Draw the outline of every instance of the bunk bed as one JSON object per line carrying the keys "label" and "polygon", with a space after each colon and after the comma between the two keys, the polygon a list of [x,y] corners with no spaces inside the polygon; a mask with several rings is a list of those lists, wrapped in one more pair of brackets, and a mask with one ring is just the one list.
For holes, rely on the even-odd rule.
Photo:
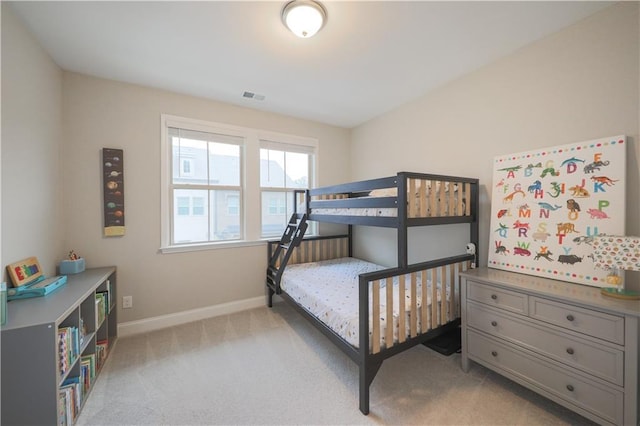
{"label": "bunk bed", "polygon": [[[401,172],[394,176],[296,192],[296,199],[302,198],[301,212],[295,211],[280,240],[268,242],[267,294],[268,306],[272,306],[273,295],[277,293],[322,332],[359,366],[359,409],[364,414],[369,414],[369,388],[384,360],[416,345],[421,344],[458,326],[460,319],[458,276],[460,272],[470,269],[477,260],[479,188],[477,179],[406,172]],[[469,223],[469,243],[473,244],[474,250],[461,249],[462,254],[413,264],[408,263],[408,230],[413,227],[448,224]],[[397,229],[397,267],[386,268],[353,257],[353,225],[377,226]],[[348,234],[304,238],[309,221],[328,222],[348,225]]]}

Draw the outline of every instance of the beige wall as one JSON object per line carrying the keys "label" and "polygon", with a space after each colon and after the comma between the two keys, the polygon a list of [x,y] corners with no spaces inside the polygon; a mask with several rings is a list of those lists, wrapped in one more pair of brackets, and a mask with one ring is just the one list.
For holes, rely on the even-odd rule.
{"label": "beige wall", "polygon": [[[8,8],[2,3],[2,265],[32,255],[38,255],[47,274],[53,274],[57,262],[72,248],[85,257],[89,267],[115,264],[119,269],[119,295],[133,295],[135,309],[119,311],[121,323],[262,296],[267,252],[263,246],[160,255],[158,249],[160,242],[160,112],[316,138],[320,140],[319,184],[326,185],[349,180],[383,176],[406,170],[472,176],[482,181],[481,264],[486,264],[489,215],[488,185],[491,181],[491,163],[495,155],[619,134],[630,136],[628,170],[628,233],[640,234],[637,213],[640,209],[639,144],[639,12],[637,3],[621,3],[552,36],[351,131],[206,100],[60,71]],[[102,238],[100,151],[104,147],[124,148],[127,234],[121,238]],[[446,228],[437,235],[438,247],[414,237],[412,247],[437,253],[454,249],[445,244],[450,231]],[[395,246],[379,250],[371,254],[395,262]],[[373,239],[393,237],[370,228]]]}
{"label": "beige wall", "polygon": [[[120,322],[142,319],[262,296],[264,292],[264,276],[266,268],[266,245],[169,254],[159,254],[160,240],[160,113],[168,114],[315,138],[319,139],[319,183],[326,185],[348,180],[348,131],[330,126],[163,91],[65,72],[63,87],[64,144],[62,150],[62,158],[65,211],[63,246],[72,248],[85,257],[89,266],[116,264],[119,272],[119,295],[133,295],[134,308],[120,311]],[[126,235],[120,238],[102,238],[102,205],[100,152],[103,147],[124,149],[125,201]]]}
{"label": "beige wall", "polygon": [[[640,155],[639,124],[639,11],[637,2],[625,2],[613,6],[575,25],[520,50],[506,58],[481,69],[355,129],[352,135],[352,179],[360,179],[393,174],[400,170],[478,177],[482,185],[480,215],[481,219],[480,264],[486,266],[489,230],[490,194],[493,158],[498,155],[622,134],[629,136],[627,174],[627,232],[632,235],[640,234],[640,179],[638,169]],[[378,248],[377,240],[394,241],[394,234],[377,230],[365,236],[361,234],[355,247],[368,257],[388,263],[394,248]],[[435,240],[438,250],[447,254],[461,251],[446,247],[447,235],[441,232],[433,238],[413,242],[411,248],[416,252],[432,254]],[[366,250],[376,246],[376,251]]]}
{"label": "beige wall", "polygon": [[26,29],[7,4],[2,2],[2,118],[1,129],[2,147],[1,180],[2,184],[1,221],[2,236],[1,245],[2,280],[7,280],[4,265],[32,256],[37,256],[46,276],[55,274],[55,267],[62,254],[62,188],[59,176],[62,120],[61,111],[62,87],[62,72]]}

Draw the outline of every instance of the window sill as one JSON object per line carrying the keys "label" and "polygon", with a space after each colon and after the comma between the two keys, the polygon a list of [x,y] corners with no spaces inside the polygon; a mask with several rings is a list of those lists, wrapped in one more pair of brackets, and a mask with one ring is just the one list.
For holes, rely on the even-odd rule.
{"label": "window sill", "polygon": [[180,253],[189,252],[209,250],[225,249],[257,246],[266,245],[267,241],[265,238],[265,240],[245,241],[236,241],[212,243],[194,244],[160,247],[159,253],[164,254]]}

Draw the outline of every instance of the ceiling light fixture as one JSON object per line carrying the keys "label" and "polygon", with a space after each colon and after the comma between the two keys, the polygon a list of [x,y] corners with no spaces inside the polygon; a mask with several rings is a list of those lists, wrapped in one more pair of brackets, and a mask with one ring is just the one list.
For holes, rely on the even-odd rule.
{"label": "ceiling light fixture", "polygon": [[282,20],[286,27],[297,36],[303,38],[308,38],[313,36],[322,28],[326,21],[327,17],[326,11],[320,3],[312,0],[293,0],[286,4],[282,11]]}

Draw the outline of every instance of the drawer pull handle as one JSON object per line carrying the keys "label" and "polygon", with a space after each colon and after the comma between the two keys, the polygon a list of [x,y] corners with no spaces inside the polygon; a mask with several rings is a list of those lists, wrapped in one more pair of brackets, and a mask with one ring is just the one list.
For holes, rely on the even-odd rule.
{"label": "drawer pull handle", "polygon": [[575,319],[573,315],[570,314],[566,316],[566,319],[569,321],[574,321],[574,319]]}
{"label": "drawer pull handle", "polygon": [[497,357],[498,354],[497,351],[492,351],[491,354],[492,356]]}
{"label": "drawer pull handle", "polygon": [[492,321],[491,324],[492,326],[496,327],[497,326],[497,322],[496,321]]}
{"label": "drawer pull handle", "polygon": [[496,294],[492,294],[491,297],[492,300],[497,300],[497,296]]}
{"label": "drawer pull handle", "polygon": [[572,392],[574,391],[574,387],[572,385],[568,385],[566,386],[567,390],[570,390],[568,391]]}
{"label": "drawer pull handle", "polygon": [[567,348],[566,351],[568,354],[572,355],[574,354],[574,350],[571,348]]}

